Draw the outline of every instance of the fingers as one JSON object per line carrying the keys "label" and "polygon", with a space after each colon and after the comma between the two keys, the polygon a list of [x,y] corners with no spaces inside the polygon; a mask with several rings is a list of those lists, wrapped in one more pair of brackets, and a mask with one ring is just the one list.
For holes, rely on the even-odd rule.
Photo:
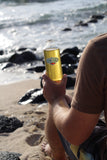
{"label": "fingers", "polygon": [[51,79],[45,74],[41,77],[43,77],[44,81],[51,81]]}
{"label": "fingers", "polygon": [[54,103],[55,100],[59,98],[57,97],[62,97],[63,96],[64,97],[65,96],[66,88],[67,77],[68,76],[64,75],[60,83],[57,83],[53,81],[45,74],[44,73],[43,77],[42,77],[44,82],[43,83],[43,94],[46,99],[49,103]]}
{"label": "fingers", "polygon": [[64,86],[62,85],[66,86],[67,80],[67,76],[68,75],[64,74],[62,79],[60,83],[54,83],[54,81],[53,81],[45,74],[44,73],[43,78],[46,83],[53,84],[61,85]]}
{"label": "fingers", "polygon": [[53,85],[53,82],[45,73],[42,78],[43,78],[43,87],[46,87],[48,85]]}

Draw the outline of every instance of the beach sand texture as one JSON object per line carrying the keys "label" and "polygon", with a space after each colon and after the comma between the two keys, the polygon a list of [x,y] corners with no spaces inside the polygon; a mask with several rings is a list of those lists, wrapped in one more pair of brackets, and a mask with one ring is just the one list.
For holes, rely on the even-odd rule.
{"label": "beach sand texture", "polygon": [[24,122],[24,123],[23,127],[16,129],[14,132],[10,133],[6,133],[0,134],[0,151],[6,151],[20,153],[23,155],[20,158],[23,160],[27,159],[28,160],[42,160],[47,159],[41,151],[41,147],[40,146],[44,137],[44,125],[46,118],[48,108],[46,104],[44,107],[38,108],[38,105],[36,104],[32,105],[32,104],[23,105],[19,105],[18,102],[21,97],[30,89],[35,88],[40,88],[39,84],[39,80],[29,80],[25,81],[12,84],[1,86],[0,87],[0,114],[9,117],[17,117],[19,120]]}
{"label": "beach sand texture", "polygon": [[[24,122],[23,127],[21,127],[10,133],[0,133],[0,151],[5,151],[19,153],[21,154],[20,160],[48,160],[51,158],[49,157],[44,155],[44,154],[41,150],[41,145],[45,139],[45,135],[44,128],[46,117],[47,117],[48,107],[47,103],[45,103],[41,108],[40,105],[36,104],[19,105],[18,102],[19,100],[28,90],[36,88],[40,88],[40,81],[39,79],[37,80],[29,80],[11,84],[7,85],[1,85],[0,88],[0,115],[4,115],[7,117],[15,117]],[[70,94],[71,90],[66,91]]]}

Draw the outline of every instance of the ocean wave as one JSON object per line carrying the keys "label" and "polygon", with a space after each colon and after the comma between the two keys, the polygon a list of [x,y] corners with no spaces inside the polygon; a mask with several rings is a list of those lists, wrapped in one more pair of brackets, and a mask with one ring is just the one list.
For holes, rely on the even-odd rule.
{"label": "ocean wave", "polygon": [[26,24],[30,25],[41,24],[45,24],[49,23],[52,19],[51,20],[52,16],[51,14],[43,14],[45,15],[41,16],[36,20],[35,19],[26,21]]}
{"label": "ocean wave", "polygon": [[8,62],[8,61],[11,56],[12,55],[0,55],[0,63],[7,62]]}
{"label": "ocean wave", "polygon": [[103,3],[102,3],[98,5],[92,6],[88,7],[90,6],[88,6],[84,8],[84,7],[77,10],[80,11],[86,11],[84,12],[88,11],[92,12],[92,11],[96,12],[94,11],[98,12],[97,11],[107,10],[107,2]]}
{"label": "ocean wave", "polygon": [[32,3],[36,2],[41,3],[52,2],[57,1],[59,0],[9,0],[11,1],[4,0],[0,0],[0,3],[4,3],[5,1],[5,4],[17,3],[15,4],[20,3],[18,4],[27,3]]}
{"label": "ocean wave", "polygon": [[31,17],[27,19],[23,18],[15,19],[11,19],[10,17],[10,20],[4,20],[0,21],[0,29],[8,28],[20,26],[31,25],[45,24],[49,23],[52,19],[52,14],[45,14],[39,17]]}

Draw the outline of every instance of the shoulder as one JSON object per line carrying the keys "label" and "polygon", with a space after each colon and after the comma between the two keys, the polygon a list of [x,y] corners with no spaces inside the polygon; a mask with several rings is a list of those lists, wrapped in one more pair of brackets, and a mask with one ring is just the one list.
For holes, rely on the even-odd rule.
{"label": "shoulder", "polygon": [[96,37],[90,41],[94,46],[98,47],[106,44],[107,46],[107,33],[100,35]]}
{"label": "shoulder", "polygon": [[107,51],[107,33],[100,35],[91,40],[90,40],[88,45],[93,48],[97,50],[97,52],[101,50],[98,49],[101,49],[102,51],[102,49]]}
{"label": "shoulder", "polygon": [[84,50],[82,56],[85,57],[81,59],[89,60],[89,58],[91,62],[93,58],[94,61],[97,60],[99,61],[99,59],[102,60],[100,59],[105,59],[105,56],[107,60],[107,33],[104,34],[100,35],[96,37],[89,41],[85,49]]}

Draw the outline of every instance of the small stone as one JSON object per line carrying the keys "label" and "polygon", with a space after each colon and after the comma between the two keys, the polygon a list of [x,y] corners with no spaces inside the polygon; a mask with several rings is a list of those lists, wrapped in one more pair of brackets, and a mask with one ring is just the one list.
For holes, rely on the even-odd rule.
{"label": "small stone", "polygon": [[20,160],[19,156],[21,156],[21,154],[17,153],[4,151],[0,151],[0,160]]}

